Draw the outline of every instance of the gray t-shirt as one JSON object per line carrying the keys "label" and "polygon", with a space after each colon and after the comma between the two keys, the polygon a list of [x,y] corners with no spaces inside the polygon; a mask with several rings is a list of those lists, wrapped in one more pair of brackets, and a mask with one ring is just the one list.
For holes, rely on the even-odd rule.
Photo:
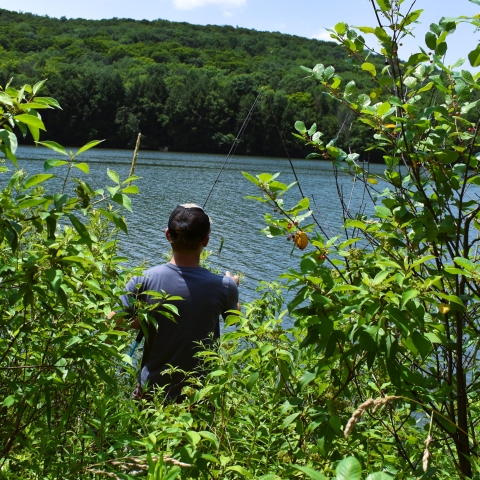
{"label": "gray t-shirt", "polygon": [[[185,374],[161,375],[171,365],[190,373],[199,367],[198,359],[193,355],[200,350],[199,341],[211,347],[213,338],[219,338],[219,316],[232,309],[237,309],[238,297],[238,290],[234,280],[230,277],[216,275],[201,267],[180,267],[170,263],[150,268],[140,277],[134,277],[127,283],[127,291],[150,303],[159,302],[141,293],[150,290],[159,292],[163,291],[170,295],[182,297],[183,300],[168,302],[178,307],[178,315],[175,319],[177,323],[156,312],[152,313],[158,323],[158,331],[151,325],[148,329],[148,338],[145,343],[138,383],[143,386],[147,383],[149,387],[154,385],[165,386],[166,396],[177,397],[183,385]],[[128,308],[133,295],[124,295],[121,299],[124,306]]]}

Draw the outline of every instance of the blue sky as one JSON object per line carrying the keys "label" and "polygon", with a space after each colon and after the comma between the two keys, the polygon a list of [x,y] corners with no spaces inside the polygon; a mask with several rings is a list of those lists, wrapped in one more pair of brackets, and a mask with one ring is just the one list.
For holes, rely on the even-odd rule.
{"label": "blue sky", "polygon": [[[59,17],[96,19],[118,17],[153,20],[158,18],[197,24],[231,25],[265,31],[277,31],[311,38],[328,39],[328,34],[323,28],[332,28],[337,22],[342,21],[352,25],[374,25],[375,20],[370,0],[303,0],[299,1],[285,0],[79,0],[17,0],[13,1],[0,0],[0,7],[7,9]],[[420,43],[425,49],[424,36],[431,22],[437,23],[442,16],[453,17],[464,15],[473,15],[480,12],[480,6],[465,0],[416,0],[413,10],[425,9],[420,19],[423,24],[415,26],[415,37],[403,42],[403,46],[399,53],[401,58],[407,58]],[[450,38],[446,64],[452,63],[461,56],[465,57],[476,45],[480,38],[480,34],[474,32],[473,27],[464,25]],[[368,35],[368,40],[375,46],[374,36]],[[412,5],[412,0],[405,0],[403,5],[408,6]]]}

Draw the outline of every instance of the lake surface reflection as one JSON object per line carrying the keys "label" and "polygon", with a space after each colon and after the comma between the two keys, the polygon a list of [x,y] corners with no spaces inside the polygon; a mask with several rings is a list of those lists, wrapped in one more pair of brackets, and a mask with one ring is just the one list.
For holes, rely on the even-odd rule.
{"label": "lake surface reflection", "polygon": [[[244,178],[241,172],[246,171],[253,175],[265,172],[281,172],[279,180],[288,184],[295,180],[287,159],[237,156],[230,158],[205,208],[213,220],[210,249],[217,252],[222,236],[225,240],[220,256],[212,255],[211,264],[223,271],[244,272],[245,279],[241,286],[241,301],[253,300],[258,282],[262,280],[274,281],[283,270],[297,265],[301,253],[297,248],[291,253],[292,245],[283,238],[269,239],[259,232],[264,227],[263,216],[267,209],[266,205],[245,199],[246,195],[260,195],[256,187]],[[140,195],[132,197],[134,213],[125,215],[129,228],[129,235],[121,235],[121,253],[129,258],[132,265],[144,262],[150,265],[163,262],[162,253],[168,252],[169,245],[164,236],[169,214],[178,203],[196,203],[202,206],[226,157],[218,155],[193,154],[146,151],[140,151],[135,173],[143,178],[135,183],[140,187]],[[341,235],[342,213],[333,174],[332,165],[328,162],[294,160],[295,169],[305,195],[316,201],[312,206],[318,219],[329,234]],[[114,169],[124,180],[129,174],[132,151],[98,149],[87,152],[80,157],[90,165],[90,175],[75,170],[74,175],[85,180],[97,189],[113,184],[106,174],[107,168]],[[43,171],[44,160],[61,157],[47,148],[19,147],[17,158],[20,166],[32,174]],[[353,213],[367,204],[367,211],[371,209],[371,201],[364,195],[360,183],[351,195],[353,183],[351,177],[341,173],[340,182],[344,194],[350,201]],[[291,206],[301,198],[298,188],[293,186],[287,198],[287,204]],[[59,167],[51,171],[60,176],[66,171],[65,167]],[[378,172],[384,171],[381,165],[373,165],[370,170]],[[76,184],[71,183],[67,188],[71,191]]]}

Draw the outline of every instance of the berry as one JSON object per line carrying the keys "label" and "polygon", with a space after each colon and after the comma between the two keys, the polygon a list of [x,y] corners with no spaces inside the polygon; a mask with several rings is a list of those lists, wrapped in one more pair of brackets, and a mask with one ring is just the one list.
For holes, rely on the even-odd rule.
{"label": "berry", "polygon": [[287,226],[288,229],[291,229],[292,228],[292,224],[290,222]]}
{"label": "berry", "polygon": [[474,130],[472,128],[468,128],[468,132],[472,132]]}
{"label": "berry", "polygon": [[296,220],[294,223],[295,226],[298,226],[298,222]]}
{"label": "berry", "polygon": [[278,208],[274,208],[274,212],[278,212]]}
{"label": "berry", "polygon": [[291,236],[287,236],[287,241],[290,241],[291,240]]}
{"label": "berry", "polygon": [[459,114],[460,116],[460,112],[457,111],[455,114],[458,116]]}

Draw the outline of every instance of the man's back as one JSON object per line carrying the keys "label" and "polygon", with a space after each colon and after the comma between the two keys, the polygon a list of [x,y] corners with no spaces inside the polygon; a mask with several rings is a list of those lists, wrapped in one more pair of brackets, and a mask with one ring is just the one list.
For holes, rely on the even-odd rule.
{"label": "man's back", "polygon": [[[149,385],[170,386],[166,388],[167,396],[176,397],[180,392],[184,375],[180,374],[172,377],[160,373],[171,365],[188,372],[192,371],[198,367],[198,361],[193,355],[200,349],[199,342],[210,346],[213,338],[219,337],[219,316],[229,310],[237,308],[238,292],[236,284],[232,277],[215,275],[202,267],[181,267],[171,263],[164,265],[160,265],[146,271],[142,277],[133,277],[126,287],[128,292],[141,294],[143,291],[152,290],[159,292],[163,291],[169,295],[180,296],[184,300],[171,302],[178,308],[178,317],[175,322],[156,312],[154,314],[158,324],[158,331],[151,327],[145,345],[139,382],[143,387],[147,381]],[[128,295],[121,299],[126,307],[128,304]],[[144,300],[155,303],[153,299],[140,297]],[[136,285],[141,283],[141,287],[137,290]]]}

